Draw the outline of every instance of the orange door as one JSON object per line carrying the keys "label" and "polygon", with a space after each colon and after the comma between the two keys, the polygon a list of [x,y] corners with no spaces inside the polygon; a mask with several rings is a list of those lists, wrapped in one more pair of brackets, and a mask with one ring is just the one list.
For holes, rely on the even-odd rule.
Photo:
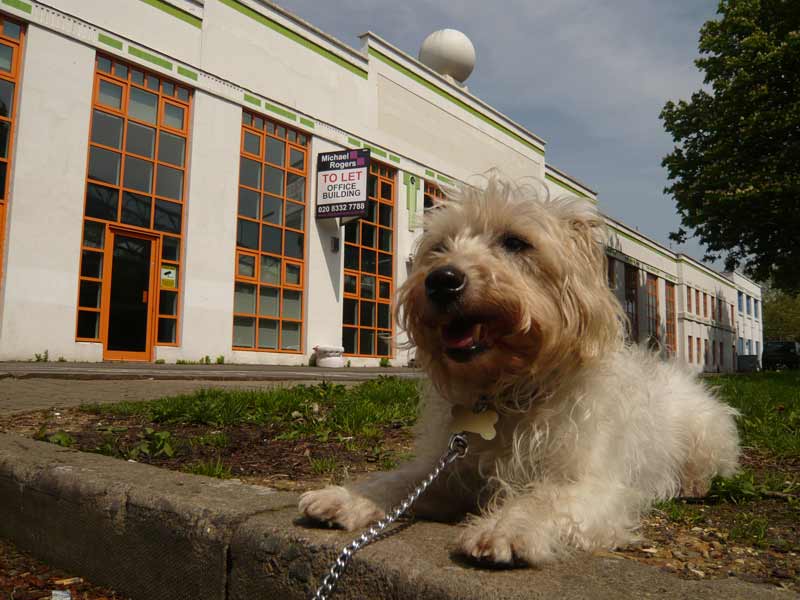
{"label": "orange door", "polygon": [[105,251],[105,280],[110,282],[104,299],[102,320],[105,360],[130,360],[149,361],[152,357],[153,303],[152,293],[156,290],[154,265],[157,257],[157,238],[134,232],[112,228]]}

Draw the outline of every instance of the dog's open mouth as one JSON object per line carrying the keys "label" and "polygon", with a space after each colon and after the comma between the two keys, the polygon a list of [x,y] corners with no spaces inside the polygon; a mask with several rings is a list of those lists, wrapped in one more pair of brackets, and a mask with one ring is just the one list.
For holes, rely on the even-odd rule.
{"label": "dog's open mouth", "polygon": [[479,318],[460,317],[442,325],[441,330],[441,337],[445,353],[451,359],[458,362],[466,362],[490,347],[489,325],[486,321]]}

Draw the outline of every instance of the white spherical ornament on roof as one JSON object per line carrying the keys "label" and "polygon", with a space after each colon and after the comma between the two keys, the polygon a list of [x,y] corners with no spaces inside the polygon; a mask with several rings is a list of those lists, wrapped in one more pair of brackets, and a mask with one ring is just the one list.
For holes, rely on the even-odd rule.
{"label": "white spherical ornament on roof", "polygon": [[474,46],[467,36],[462,32],[452,29],[443,29],[431,33],[423,42],[419,52],[419,59],[422,63],[446,77],[450,78],[462,84],[470,75],[475,65],[476,55]]}

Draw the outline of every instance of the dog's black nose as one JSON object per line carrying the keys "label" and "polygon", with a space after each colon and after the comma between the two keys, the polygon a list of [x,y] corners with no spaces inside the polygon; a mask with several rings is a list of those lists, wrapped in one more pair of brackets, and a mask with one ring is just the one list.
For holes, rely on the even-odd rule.
{"label": "dog's black nose", "polygon": [[439,305],[444,306],[453,302],[459,298],[463,292],[466,286],[466,276],[463,272],[451,265],[438,268],[426,276],[425,283],[426,293],[429,299]]}

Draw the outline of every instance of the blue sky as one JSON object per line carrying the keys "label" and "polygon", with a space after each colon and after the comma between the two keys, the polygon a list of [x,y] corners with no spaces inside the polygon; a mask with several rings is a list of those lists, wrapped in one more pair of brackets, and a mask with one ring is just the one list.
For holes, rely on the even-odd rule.
{"label": "blue sky", "polygon": [[[673,200],[662,193],[668,179],[660,161],[673,147],[657,116],[667,99],[686,99],[702,85],[702,75],[694,66],[700,26],[715,15],[717,0],[498,0],[491,2],[472,0],[406,0],[402,2],[379,0],[339,0],[330,3],[317,0],[280,0],[276,3],[351,46],[360,47],[357,36],[369,29],[416,58],[422,40],[433,30],[450,27],[466,32],[476,47],[476,68],[467,83],[471,92],[547,141],[546,161],[598,191],[601,210],[669,247],[668,234],[680,225]],[[694,241],[673,248],[701,260],[703,249]]]}

